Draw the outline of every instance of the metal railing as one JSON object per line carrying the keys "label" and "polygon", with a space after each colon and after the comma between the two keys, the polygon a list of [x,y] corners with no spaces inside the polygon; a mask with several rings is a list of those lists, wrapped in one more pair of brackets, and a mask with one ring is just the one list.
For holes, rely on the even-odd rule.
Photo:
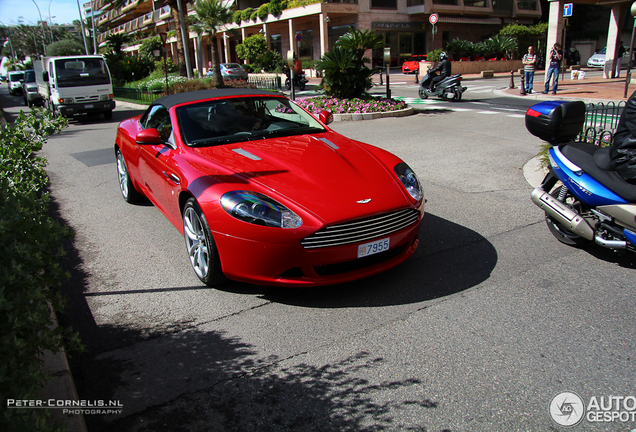
{"label": "metal railing", "polygon": [[114,96],[118,99],[124,99],[124,100],[136,102],[144,104],[149,104],[160,97],[165,95],[165,91],[156,90],[156,91],[141,90],[137,89],[118,87],[113,87]]}
{"label": "metal railing", "polygon": [[578,140],[598,145],[603,147],[608,146],[613,144],[613,140],[614,134],[617,128],[620,117],[625,106],[625,100],[620,102],[596,103],[598,104],[591,103],[587,105],[585,122],[581,132],[578,137]]}
{"label": "metal railing", "polygon": [[[131,88],[117,87],[113,87],[113,91],[115,98],[128,101],[137,102],[143,104],[149,104],[161,97],[166,95],[165,90],[142,90]],[[248,82],[259,89],[280,91],[282,88],[282,81],[280,76],[274,75],[265,76],[253,75],[249,74],[248,77]]]}
{"label": "metal railing", "polygon": [[276,75],[256,75],[248,74],[248,82],[255,85],[257,88],[267,90],[282,90],[282,81],[280,76]]}

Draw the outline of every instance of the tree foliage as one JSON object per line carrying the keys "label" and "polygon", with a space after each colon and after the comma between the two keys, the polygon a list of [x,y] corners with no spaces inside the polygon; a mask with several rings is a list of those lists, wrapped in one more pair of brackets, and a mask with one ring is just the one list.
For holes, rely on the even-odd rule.
{"label": "tree foliage", "polygon": [[85,48],[82,42],[75,39],[67,39],[49,44],[46,48],[46,56],[57,56],[80,55],[85,55]]}
{"label": "tree foliage", "polygon": [[193,26],[199,27],[199,31],[208,33],[211,50],[211,60],[213,73],[214,85],[218,88],[223,87],[223,81],[220,70],[219,55],[216,40],[216,35],[219,28],[224,25],[232,21],[232,12],[229,6],[222,0],[197,0],[194,6],[194,15],[191,16]]}
{"label": "tree foliage", "polygon": [[277,52],[273,51],[267,47],[267,42],[265,36],[260,32],[245,39],[242,43],[237,45],[236,48],[237,56],[241,59],[248,60],[253,67],[257,69],[263,69],[267,71],[271,71],[275,69],[282,60],[281,56]]}
{"label": "tree foliage", "polygon": [[321,84],[327,95],[333,96],[344,99],[358,98],[364,95],[372,86],[371,76],[377,71],[365,65],[371,61],[363,55],[369,49],[377,49],[383,46],[382,38],[369,30],[353,30],[338,38],[335,49],[324,54],[316,64],[316,69],[324,72]]}

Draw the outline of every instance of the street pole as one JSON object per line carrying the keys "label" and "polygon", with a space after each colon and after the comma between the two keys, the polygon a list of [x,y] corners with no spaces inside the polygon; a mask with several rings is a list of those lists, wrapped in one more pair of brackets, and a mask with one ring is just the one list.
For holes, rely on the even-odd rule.
{"label": "street pole", "polygon": [[182,37],[182,43],[183,47],[186,66],[186,70],[187,78],[190,79],[192,78],[192,71],[190,62],[189,49],[189,40],[186,34],[185,29],[183,9],[182,4],[182,0],[177,0],[178,13],[180,22],[180,29]]}
{"label": "street pole", "polygon": [[91,16],[92,26],[92,30],[93,50],[94,48],[93,54],[96,55],[97,53],[96,37],[95,28],[94,21],[95,23],[94,16],[94,2],[95,1],[91,0]]}
{"label": "street pole", "polygon": [[631,6],[630,12],[633,18],[635,18],[632,31],[632,37],[631,37],[629,53],[630,57],[628,65],[628,69],[626,75],[624,95],[624,98],[627,98],[629,83],[631,79],[631,69],[633,65],[634,53],[633,54],[635,36],[636,28],[636,1]]}
{"label": "street pole", "polygon": [[45,47],[46,36],[43,21],[41,13],[39,7],[35,1],[36,0],[32,0],[36,7],[38,11],[40,18],[40,22],[42,30],[43,37],[42,41],[43,51],[43,55],[46,55],[46,50],[45,52],[46,46]]}
{"label": "street pole", "polygon": [[87,45],[85,31],[84,23],[83,19],[80,5],[79,0],[77,0],[78,10],[80,18],[80,21],[83,39],[85,50],[86,55],[89,55],[88,47]]}

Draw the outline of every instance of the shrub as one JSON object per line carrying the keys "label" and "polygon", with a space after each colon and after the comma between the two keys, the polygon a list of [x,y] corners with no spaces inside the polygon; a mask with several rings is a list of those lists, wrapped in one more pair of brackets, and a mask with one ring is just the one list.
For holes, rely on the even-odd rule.
{"label": "shrub", "polygon": [[284,0],[271,0],[268,5],[268,10],[270,15],[271,14],[274,16],[279,17],[284,9],[286,5]]}
{"label": "shrub", "polygon": [[267,17],[269,13],[269,3],[263,3],[257,10],[257,15],[260,19],[264,21]]}
{"label": "shrub", "polygon": [[[74,349],[80,349],[79,339],[70,329],[52,328],[50,304],[58,312],[64,305],[64,300],[55,289],[70,277],[59,264],[65,252],[61,243],[72,236],[70,230],[49,216],[50,197],[45,191],[48,181],[44,168],[46,160],[33,154],[41,149],[50,134],[58,132],[68,124],[64,118],[55,119],[46,110],[38,109],[27,115],[21,112],[14,124],[0,131],[0,247],[3,252],[0,263],[0,395],[16,399],[37,399],[42,386],[48,378],[42,368],[42,355],[45,350],[59,352],[67,342]],[[44,410],[5,409],[0,417],[0,430],[7,431],[29,430],[48,431],[56,429],[45,421],[50,415]]]}
{"label": "shrub", "polygon": [[359,97],[365,94],[372,86],[371,76],[375,71],[359,63],[354,53],[347,49],[336,46],[332,51],[325,53],[316,65],[316,69],[322,71],[323,76],[321,85],[327,95],[343,99],[347,99]]}
{"label": "shrub", "polygon": [[242,21],[242,12],[241,10],[237,10],[233,12],[232,17],[232,22],[237,23],[235,24],[240,25]]}
{"label": "shrub", "polygon": [[66,39],[49,44],[46,48],[46,56],[57,56],[80,55],[85,55],[85,49],[84,45],[80,41],[72,39]]}
{"label": "shrub", "polygon": [[242,21],[249,21],[254,10],[253,8],[247,8],[241,11],[241,17]]}

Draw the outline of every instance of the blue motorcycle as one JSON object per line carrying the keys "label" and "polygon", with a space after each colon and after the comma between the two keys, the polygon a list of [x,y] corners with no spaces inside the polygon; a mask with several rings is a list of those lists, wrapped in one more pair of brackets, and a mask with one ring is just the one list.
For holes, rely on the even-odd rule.
{"label": "blue motorcycle", "polygon": [[549,151],[550,168],[541,186],[533,190],[531,196],[533,202],[545,212],[545,218],[549,229],[558,240],[568,245],[579,246],[592,242],[609,249],[636,252],[636,185],[627,182],[611,168],[610,159],[611,146],[602,148],[591,143],[573,142],[583,126],[586,106],[583,102],[548,101],[533,105],[526,113],[526,126],[529,132],[551,144]]}

